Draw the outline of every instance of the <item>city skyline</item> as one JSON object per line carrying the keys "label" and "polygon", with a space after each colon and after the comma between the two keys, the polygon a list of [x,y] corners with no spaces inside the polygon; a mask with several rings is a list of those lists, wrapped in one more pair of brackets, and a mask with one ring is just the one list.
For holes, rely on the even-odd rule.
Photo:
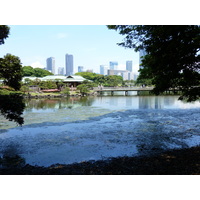
{"label": "city skyline", "polygon": [[100,73],[99,66],[102,65],[109,65],[109,62],[114,61],[118,62],[118,69],[126,69],[126,60],[133,60],[133,71],[137,72],[139,68],[139,53],[137,53],[132,49],[126,49],[117,45],[117,43],[121,42],[123,38],[117,31],[109,30],[105,25],[11,25],[10,28],[10,36],[5,40],[5,44],[0,46],[0,58],[9,53],[19,57],[23,66],[28,66],[46,68],[46,59],[53,56],[55,60],[56,73],[59,68],[65,68],[65,54],[68,52],[74,56],[74,73],[78,72],[78,66],[83,66],[85,70],[92,69],[96,73]]}

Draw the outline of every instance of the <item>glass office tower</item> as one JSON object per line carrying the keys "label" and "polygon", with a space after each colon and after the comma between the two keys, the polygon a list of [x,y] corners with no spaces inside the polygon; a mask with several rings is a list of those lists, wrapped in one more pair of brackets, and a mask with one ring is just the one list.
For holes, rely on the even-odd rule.
{"label": "glass office tower", "polygon": [[51,58],[47,58],[46,62],[46,66],[47,70],[53,73],[54,75],[55,73],[55,58],[53,57],[49,57]]}
{"label": "glass office tower", "polygon": [[65,58],[65,62],[66,76],[73,75],[73,70],[74,72],[73,65],[73,55],[67,54],[66,54]]}

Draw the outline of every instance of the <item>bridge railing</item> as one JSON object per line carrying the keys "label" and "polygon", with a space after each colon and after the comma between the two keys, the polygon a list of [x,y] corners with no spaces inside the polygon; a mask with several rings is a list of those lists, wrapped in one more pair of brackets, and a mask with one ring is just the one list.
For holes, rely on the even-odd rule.
{"label": "bridge railing", "polygon": [[122,90],[126,91],[127,90],[151,90],[154,88],[152,87],[106,87],[98,86],[100,87],[95,87],[92,89],[97,91],[104,90],[102,91],[110,90],[108,91],[114,90],[112,91]]}

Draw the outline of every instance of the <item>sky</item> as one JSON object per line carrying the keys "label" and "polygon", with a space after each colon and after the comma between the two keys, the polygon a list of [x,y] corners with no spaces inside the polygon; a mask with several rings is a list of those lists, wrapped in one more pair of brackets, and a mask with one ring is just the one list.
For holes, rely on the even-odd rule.
{"label": "sky", "polygon": [[137,72],[139,68],[139,53],[137,53],[132,49],[128,49],[117,45],[117,43],[121,42],[124,37],[114,30],[110,30],[104,25],[8,25],[10,28],[10,33],[9,38],[6,39],[4,44],[0,46],[0,57],[2,57],[8,53],[19,57],[23,66],[41,67],[42,68],[46,67],[46,59],[53,56],[55,59],[56,72],[59,67],[65,67],[65,54],[72,54],[74,58],[74,72],[78,72],[78,66],[83,66],[84,70],[91,69],[96,73],[100,73],[100,65],[105,65],[109,66],[109,61],[117,61],[119,66],[118,69],[125,69],[126,61],[132,60],[133,64],[133,71]]}

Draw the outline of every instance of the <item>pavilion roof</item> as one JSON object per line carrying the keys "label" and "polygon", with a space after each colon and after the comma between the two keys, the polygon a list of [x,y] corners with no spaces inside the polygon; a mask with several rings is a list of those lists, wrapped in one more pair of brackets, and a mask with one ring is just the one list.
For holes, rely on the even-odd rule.
{"label": "pavilion roof", "polygon": [[48,75],[50,76],[41,77],[43,78],[39,77],[33,77],[29,76],[31,77],[26,76],[28,77],[23,77],[22,81],[23,81],[24,83],[25,79],[29,78],[27,79],[33,80],[38,79],[42,81],[46,81],[53,80],[51,81],[61,80],[65,82],[82,82],[86,80],[88,80],[82,77],[83,76],[73,75],[69,76],[59,75]]}

